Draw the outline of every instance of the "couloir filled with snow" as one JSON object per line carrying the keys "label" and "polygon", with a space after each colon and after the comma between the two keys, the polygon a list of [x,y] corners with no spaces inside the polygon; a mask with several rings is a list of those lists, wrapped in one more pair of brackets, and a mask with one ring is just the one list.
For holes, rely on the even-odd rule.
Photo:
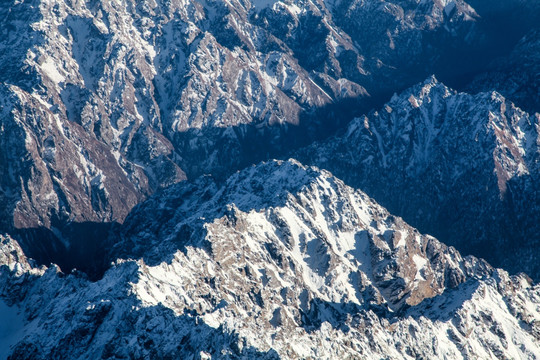
{"label": "couloir filled with snow", "polygon": [[118,241],[114,250],[118,258],[101,280],[91,282],[81,273],[62,274],[57,266],[38,268],[25,257],[15,241],[3,236],[0,255],[1,298],[17,312],[14,335],[6,340],[14,359],[23,358],[32,352],[36,357],[107,358],[118,356],[153,358],[173,357],[190,358],[335,358],[339,357],[440,358],[485,358],[498,357],[533,358],[540,355],[538,344],[538,319],[540,315],[540,288],[523,275],[513,277],[473,257],[463,258],[456,250],[422,234],[385,210],[364,194],[347,186],[329,173],[290,160],[263,163],[234,174],[223,184],[206,177],[165,189],[135,209],[115,235]]}

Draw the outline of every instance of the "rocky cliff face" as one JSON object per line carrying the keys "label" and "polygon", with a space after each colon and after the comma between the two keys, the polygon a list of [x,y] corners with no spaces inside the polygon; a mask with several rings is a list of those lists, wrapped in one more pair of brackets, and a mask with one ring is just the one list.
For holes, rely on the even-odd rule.
{"label": "rocky cliff face", "polygon": [[539,200],[536,188],[539,173],[540,115],[525,113],[496,92],[483,93],[472,95],[451,90],[432,77],[422,84],[393,97],[383,108],[353,121],[345,133],[321,144],[315,144],[300,153],[299,158],[331,170],[355,186],[360,187],[391,210],[424,231],[432,234],[468,253],[480,254],[496,264],[506,266],[513,271],[525,271],[538,279],[539,273],[536,255],[539,244],[536,220],[540,215]]}
{"label": "rocky cliff face", "polygon": [[5,217],[2,222],[5,227],[11,219],[15,228],[51,227],[51,221],[60,220],[94,221],[105,220],[109,221],[125,217],[129,209],[142,199],[139,191],[149,191],[147,184],[137,189],[120,166],[108,147],[91,136],[77,123],[61,122],[46,103],[41,102],[39,97],[13,85],[2,87],[2,126],[1,130],[2,158],[2,173],[6,175],[2,180],[2,203],[8,205],[7,212],[12,214],[12,218]]}
{"label": "rocky cliff face", "polygon": [[[536,280],[540,277],[537,256],[540,245],[539,148],[537,3],[528,1],[498,0],[494,2],[451,0],[202,0],[100,1],[27,0],[2,2],[0,9],[0,205],[0,300],[0,359],[97,358],[535,358],[539,356],[540,289],[525,275],[511,276],[474,257],[465,257],[428,234],[513,272],[524,270]],[[259,161],[293,156],[339,175],[343,182],[324,170],[304,166],[296,161]],[[468,93],[454,91],[433,78],[414,86],[432,74]]]}
{"label": "rocky cliff face", "polygon": [[116,236],[121,236],[115,253],[120,257],[100,281],[90,282],[78,271],[65,276],[55,266],[38,268],[26,259],[16,242],[8,237],[1,237],[0,264],[2,310],[18,311],[12,335],[3,340],[4,355],[12,359],[63,357],[75,358],[168,358],[303,358],[372,357],[407,358],[534,357],[540,354],[538,326],[540,311],[540,289],[524,276],[512,277],[472,257],[462,258],[458,252],[417,231],[389,213],[360,191],[353,190],[327,172],[305,167],[294,161],[263,163],[235,174],[220,186],[207,177],[173,186],[136,208]]}
{"label": "rocky cliff face", "polygon": [[[3,228],[51,228],[51,222],[58,222],[57,229],[70,222],[99,221],[122,221],[133,205],[159,188],[186,179],[185,174],[213,173],[223,175],[266,157],[285,153],[289,148],[308,143],[347,122],[351,113],[363,111],[373,100],[367,100],[368,91],[374,95],[404,86],[425,76],[434,66],[438,44],[461,44],[474,38],[476,13],[463,1],[417,3],[410,1],[387,3],[339,1],[263,2],[256,1],[154,2],[72,2],[36,1],[5,3],[0,12],[2,22],[0,80],[2,84],[2,138],[13,138],[2,143],[2,170],[11,177],[3,188],[2,198],[8,205],[3,218]],[[338,106],[345,101],[355,101],[358,106]],[[396,74],[418,74],[402,78]],[[14,138],[27,140],[13,144]]]}

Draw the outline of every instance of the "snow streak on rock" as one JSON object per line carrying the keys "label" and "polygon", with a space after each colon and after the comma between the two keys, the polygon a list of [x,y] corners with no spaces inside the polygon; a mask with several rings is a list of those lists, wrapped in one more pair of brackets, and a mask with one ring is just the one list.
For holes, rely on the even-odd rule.
{"label": "snow streak on rock", "polygon": [[[317,1],[282,2],[214,1],[74,2],[33,0],[4,4],[0,10],[0,48],[2,59],[0,66],[1,155],[2,182],[1,201],[7,205],[0,225],[3,229],[54,228],[60,233],[65,224],[73,222],[122,221],[133,206],[159,188],[185,179],[184,170],[190,174],[214,173],[225,174],[309,140],[309,136],[320,136],[317,123],[327,118],[325,111],[319,119],[313,113],[347,99],[363,99],[370,92],[379,93],[379,77],[388,75],[386,69],[404,68],[403,59],[411,60],[421,54],[409,54],[411,36],[419,47],[434,43],[457,32],[463,35],[474,28],[474,10],[459,0],[450,15],[444,12],[446,4],[426,2],[421,8],[408,1],[399,6]],[[385,53],[388,44],[374,39],[366,57],[353,34],[364,34],[363,26],[378,33],[390,26],[392,48],[403,53]],[[385,13],[385,22],[368,25],[354,22],[358,11],[368,19]],[[325,125],[335,127],[350,116],[339,112]],[[305,128],[295,135],[289,131],[302,123]],[[434,42],[427,33],[438,34]]]}
{"label": "snow streak on rock", "polygon": [[533,358],[540,354],[538,324],[540,312],[540,289],[524,277],[512,277],[472,257],[462,258],[458,252],[417,231],[389,213],[361,192],[351,189],[327,172],[305,167],[294,161],[280,162],[271,161],[234,174],[221,186],[206,177],[165,190],[137,208],[119,231],[120,241],[117,250],[126,260],[118,260],[102,279],[92,284],[78,272],[63,276],[56,267],[38,269],[26,261],[16,243],[8,237],[2,237],[0,277],[2,281],[1,295],[7,305],[18,310],[23,323],[18,339],[10,339],[12,358],[43,357],[97,358],[128,357],[160,358],[167,357],[196,358],[335,358],[342,357],[439,358],[502,357]]}
{"label": "snow streak on rock", "polygon": [[540,198],[536,189],[540,174],[540,114],[527,114],[497,92],[481,93],[474,95],[453,91],[432,77],[424,82],[395,96],[379,110],[355,119],[344,133],[321,144],[315,144],[300,152],[298,158],[334,172],[348,183],[364,190],[383,204],[392,212],[403,217],[410,223],[467,253],[474,253],[514,272],[523,270],[537,279],[540,275],[537,258],[539,239]]}

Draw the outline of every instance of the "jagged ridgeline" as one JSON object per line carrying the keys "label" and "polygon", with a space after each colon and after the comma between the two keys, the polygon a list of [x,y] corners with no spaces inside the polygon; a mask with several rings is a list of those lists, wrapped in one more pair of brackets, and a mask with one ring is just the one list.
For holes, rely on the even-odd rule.
{"label": "jagged ridgeline", "polygon": [[386,0],[171,0],[133,1],[0,0],[0,359],[175,358],[539,358],[540,271],[540,135],[540,5],[538,1]]}
{"label": "jagged ridgeline", "polygon": [[[180,1],[86,1],[36,1],[4,2],[0,10],[1,22],[0,102],[2,118],[0,149],[2,229],[14,234],[18,228],[24,249],[34,249],[37,235],[50,240],[45,247],[69,252],[71,234],[80,232],[77,223],[122,222],[132,207],[159,188],[208,172],[223,178],[238,169],[267,158],[288,157],[291,150],[329,136],[353,118],[385,103],[393,92],[403,90],[433,73],[454,87],[463,88],[474,75],[482,73],[493,58],[506,54],[534,23],[535,5],[518,1],[510,8],[504,1],[492,8],[479,5],[479,11],[463,1]],[[504,14],[512,14],[505,23],[509,36],[501,37],[497,28]],[[51,258],[40,251],[32,256]]]}
{"label": "jagged ridgeline", "polygon": [[445,86],[434,77],[430,77],[425,82],[394,96],[382,108],[355,119],[343,133],[300,150],[295,156],[301,160],[328,169],[351,185],[362,189],[394,213],[399,215],[422,231],[431,234],[466,253],[472,253],[512,272],[524,271],[536,280],[540,279],[538,255],[540,251],[540,195],[537,190],[540,179],[540,113],[529,114],[495,91],[475,94],[459,93]]}
{"label": "jagged ridgeline", "polygon": [[285,162],[273,161],[245,169],[220,184],[208,177],[174,185],[134,209],[115,236],[118,240],[113,252],[118,259],[101,280],[90,282],[78,273],[63,275],[56,266],[38,268],[26,258],[14,240],[2,237],[0,249],[1,314],[10,310],[13,318],[9,325],[0,321],[0,333],[10,328],[9,336],[0,339],[0,355],[11,354],[10,359],[87,358],[228,358],[232,359],[373,358],[536,358],[539,354],[540,285],[533,286],[525,275],[513,277],[471,256],[463,258],[456,250],[422,234],[388,212],[363,193],[349,187],[326,171],[305,167],[293,160]]}

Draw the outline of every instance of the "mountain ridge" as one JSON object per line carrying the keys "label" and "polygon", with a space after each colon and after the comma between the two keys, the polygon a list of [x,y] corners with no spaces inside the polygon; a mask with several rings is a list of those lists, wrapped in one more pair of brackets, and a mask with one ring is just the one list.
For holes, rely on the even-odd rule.
{"label": "mountain ridge", "polygon": [[[133,219],[138,232],[127,221],[125,230],[136,243],[150,245],[159,256],[156,260],[148,250],[140,257],[134,253],[116,261],[101,280],[89,283],[80,272],[62,275],[58,267],[31,267],[14,240],[3,237],[1,251],[2,299],[9,299],[9,306],[18,306],[24,325],[21,331],[29,336],[14,343],[12,359],[25,358],[32,348],[34,356],[69,356],[73,358],[127,356],[155,358],[169,356],[244,358],[285,358],[355,356],[388,356],[395,358],[440,356],[448,358],[510,354],[533,356],[540,351],[534,341],[540,291],[525,275],[513,277],[472,257],[462,258],[458,252],[428,236],[421,235],[398,218],[392,216],[359,191],[350,188],[327,172],[304,166],[295,161],[274,161],[258,165],[234,175],[205,200],[196,194],[208,189],[204,178],[192,184],[197,189],[185,206],[171,208],[163,205],[187,198],[173,188],[146,204],[155,218],[167,218],[166,212],[173,213],[172,220],[156,223],[163,231],[152,240],[153,229]],[[163,236],[164,232],[181,235],[185,230],[183,221],[202,228],[204,232],[194,232],[193,240]],[[252,194],[250,186],[267,185],[258,202],[249,197],[237,204],[231,201]],[[283,200],[269,197],[275,186],[285,187]],[[192,223],[183,213],[202,218],[200,226]],[[517,299],[521,299],[510,307],[505,298]],[[134,210],[148,214],[148,209],[140,206]],[[200,214],[190,212],[192,208],[202,209]],[[47,305],[37,299],[52,299]],[[519,326],[519,321],[527,323],[529,327]],[[189,188],[189,183],[174,186]],[[136,249],[128,242],[127,249]]]}
{"label": "mountain ridge", "polygon": [[[529,115],[494,91],[472,95],[451,90],[433,76],[424,82],[394,97],[381,109],[354,120],[343,133],[322,143],[317,143],[298,152],[298,159],[329,169],[345,179],[348,184],[361,188],[390,209],[424,231],[432,234],[468,253],[481,254],[491,261],[512,271],[525,271],[535,278],[539,277],[534,254],[539,245],[534,224],[539,215],[535,185],[538,174],[540,114]],[[494,243],[501,247],[500,254],[486,252],[486,247]],[[509,256],[508,249],[521,250],[514,256]]]}
{"label": "mountain ridge", "polygon": [[[0,47],[6,50],[0,71],[6,95],[18,94],[24,98],[24,121],[5,136],[14,136],[22,131],[39,144],[47,143],[47,159],[19,143],[19,153],[3,160],[2,168],[19,174],[36,189],[51,189],[59,199],[43,207],[35,198],[18,202],[28,214],[26,223],[14,218],[10,210],[3,215],[3,229],[43,227],[61,232],[66,223],[87,221],[122,221],[133,206],[160,188],[207,172],[225,177],[233,171],[268,158],[286,156],[289,150],[330,134],[376,104],[382,104],[393,91],[405,88],[435,71],[440,46],[447,46],[455,52],[459,44],[481,42],[476,12],[464,1],[439,1],[418,3],[413,1],[375,3],[303,1],[293,6],[291,2],[263,2],[254,7],[249,1],[161,2],[135,4],[126,0],[122,6],[99,2],[81,3],[35,1],[15,4],[2,9],[3,35]],[[96,148],[109,159],[105,162],[88,159],[83,150],[75,147],[61,157],[82,158],[93,163],[94,170],[79,166],[81,174],[64,165],[52,151],[63,148],[66,138],[61,134],[49,134],[30,125],[46,117],[72,132],[85,133],[79,147]],[[17,193],[15,199],[4,197],[11,209],[24,195],[23,187],[16,180],[2,187]],[[14,162],[29,156],[33,159],[28,164],[29,171],[10,168]],[[117,197],[117,178],[130,193],[126,200]],[[49,184],[55,178],[78,178],[61,184]],[[78,202],[69,193],[84,193],[89,198]],[[2,122],[13,124],[13,114],[6,114]],[[27,173],[32,171],[41,173],[32,179]],[[451,65],[443,65],[444,71],[454,71]],[[79,187],[77,182],[97,185]],[[11,153],[7,143],[2,152]],[[102,183],[96,173],[105,174]]]}
{"label": "mountain ridge", "polygon": [[538,5],[530,1],[498,0],[488,4],[477,0],[182,0],[120,1],[7,0],[0,9],[0,205],[0,359],[174,359],[387,358],[391,359],[540,358],[540,266],[538,262],[540,205],[540,117],[538,105]]}

